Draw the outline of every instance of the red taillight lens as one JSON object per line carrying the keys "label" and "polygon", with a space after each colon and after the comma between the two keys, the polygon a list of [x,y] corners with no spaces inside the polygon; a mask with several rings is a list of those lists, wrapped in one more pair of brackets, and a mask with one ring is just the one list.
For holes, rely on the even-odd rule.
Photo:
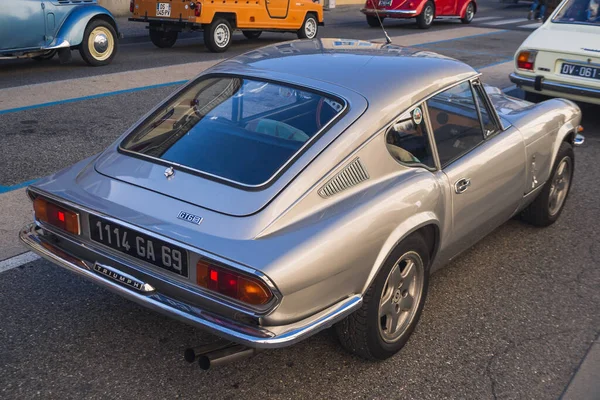
{"label": "red taillight lens", "polygon": [[40,197],[37,197],[34,201],[33,205],[36,219],[54,226],[73,234],[79,235],[80,231],[79,226],[79,218],[78,214],[63,208]]}
{"label": "red taillight lens", "polygon": [[202,6],[200,2],[196,2],[198,3],[195,3],[194,13],[196,17],[200,17],[201,13],[201,6]]}
{"label": "red taillight lens", "polygon": [[534,66],[535,60],[537,53],[536,51],[521,51],[518,56],[517,59],[517,67],[520,69],[529,70],[533,71],[534,70]]}
{"label": "red taillight lens", "polygon": [[266,304],[271,300],[273,296],[270,290],[263,282],[256,278],[251,277],[217,267],[203,261],[199,261],[196,266],[197,270],[197,284],[200,286],[251,305],[262,305]]}
{"label": "red taillight lens", "polygon": [[129,8],[132,13],[134,12],[134,0],[131,0],[130,3],[130,8]]}

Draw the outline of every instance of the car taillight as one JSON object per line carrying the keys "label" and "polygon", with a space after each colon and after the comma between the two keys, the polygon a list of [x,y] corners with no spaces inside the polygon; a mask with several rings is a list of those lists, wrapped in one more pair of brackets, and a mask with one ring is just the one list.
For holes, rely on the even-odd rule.
{"label": "car taillight", "polygon": [[78,235],[80,234],[79,215],[76,213],[59,206],[40,197],[35,198],[33,203],[35,216],[36,219],[56,227],[73,234]]}
{"label": "car taillight", "polygon": [[517,59],[517,66],[519,69],[530,70],[534,70],[534,66],[535,60],[537,53],[536,51],[521,51],[518,56]]}
{"label": "car taillight", "polygon": [[273,295],[268,287],[261,280],[249,276],[215,266],[204,261],[199,261],[196,266],[197,270],[197,285],[248,304],[257,306],[266,304],[272,299]]}
{"label": "car taillight", "polygon": [[[194,13],[196,17],[200,17],[201,13],[201,9],[202,5],[200,2],[197,2],[193,8],[194,8]],[[194,4],[193,2],[192,4]]]}
{"label": "car taillight", "polygon": [[132,13],[134,12],[134,0],[131,0],[130,3],[130,8],[129,8]]}

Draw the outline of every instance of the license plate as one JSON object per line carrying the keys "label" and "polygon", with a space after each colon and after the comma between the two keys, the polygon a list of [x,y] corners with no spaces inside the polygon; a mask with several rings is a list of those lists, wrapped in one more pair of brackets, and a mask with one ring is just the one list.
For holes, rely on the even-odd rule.
{"label": "license plate", "polygon": [[392,0],[380,0],[379,3],[378,3],[380,7],[383,7],[390,6],[392,2]]}
{"label": "license plate", "polygon": [[561,69],[560,73],[566,75],[587,78],[600,80],[600,68],[577,65],[573,64],[563,63]]}
{"label": "license plate", "polygon": [[156,16],[159,17],[170,17],[171,11],[171,4],[169,3],[157,3],[156,8]]}
{"label": "license plate", "polygon": [[105,220],[92,215],[89,218],[91,240],[100,243],[113,249],[166,270],[188,278],[188,258],[187,251],[179,247],[111,222]]}

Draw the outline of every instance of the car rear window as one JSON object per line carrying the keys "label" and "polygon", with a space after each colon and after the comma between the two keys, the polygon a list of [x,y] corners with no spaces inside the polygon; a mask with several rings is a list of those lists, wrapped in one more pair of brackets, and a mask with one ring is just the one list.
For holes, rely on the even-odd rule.
{"label": "car rear window", "polygon": [[287,165],[342,113],[345,107],[344,101],[328,95],[273,82],[232,76],[220,76],[203,79],[190,86],[139,126],[121,144],[121,149],[168,162],[235,183],[247,186],[259,186],[266,183]]}
{"label": "car rear window", "polygon": [[600,26],[600,0],[567,0],[566,4],[563,6],[553,19],[552,22],[567,23],[583,24]]}

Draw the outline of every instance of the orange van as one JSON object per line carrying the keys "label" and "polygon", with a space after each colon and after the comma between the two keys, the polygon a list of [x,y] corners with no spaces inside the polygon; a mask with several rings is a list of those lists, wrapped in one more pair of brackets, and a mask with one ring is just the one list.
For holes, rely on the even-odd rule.
{"label": "orange van", "polygon": [[149,23],[149,32],[151,40],[157,47],[168,48],[175,44],[179,32],[203,30],[205,44],[211,52],[223,52],[230,46],[233,30],[238,29],[249,39],[257,39],[263,31],[290,32],[297,33],[298,37],[311,39],[317,36],[318,27],[323,25],[323,7],[318,1],[306,0],[130,0],[130,10],[133,15],[129,20]]}

